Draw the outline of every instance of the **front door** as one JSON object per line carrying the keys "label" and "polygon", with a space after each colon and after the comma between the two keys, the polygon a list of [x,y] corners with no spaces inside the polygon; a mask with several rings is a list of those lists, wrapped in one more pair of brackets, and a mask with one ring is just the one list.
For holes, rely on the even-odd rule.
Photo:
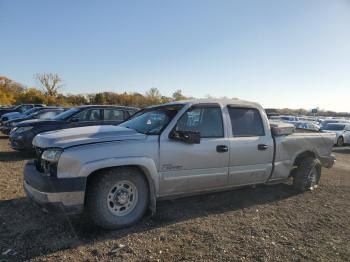
{"label": "front door", "polygon": [[229,143],[224,131],[221,108],[216,105],[200,105],[192,107],[185,112],[178,121],[175,127],[175,131],[192,131],[199,132],[201,136],[200,144],[190,144],[168,138],[168,137],[161,139],[160,144],[160,171],[161,175],[160,190],[160,195],[167,195],[189,193],[224,187],[228,181]]}

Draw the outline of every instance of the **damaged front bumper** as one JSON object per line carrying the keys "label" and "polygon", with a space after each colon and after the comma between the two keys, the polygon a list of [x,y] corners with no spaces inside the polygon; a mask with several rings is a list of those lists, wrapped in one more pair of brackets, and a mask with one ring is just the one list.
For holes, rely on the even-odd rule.
{"label": "damaged front bumper", "polygon": [[52,212],[61,212],[73,214],[81,213],[84,207],[85,187],[86,178],[66,178],[62,179],[48,176],[38,171],[33,161],[29,161],[24,168],[24,189],[28,198],[32,200],[47,211]]}

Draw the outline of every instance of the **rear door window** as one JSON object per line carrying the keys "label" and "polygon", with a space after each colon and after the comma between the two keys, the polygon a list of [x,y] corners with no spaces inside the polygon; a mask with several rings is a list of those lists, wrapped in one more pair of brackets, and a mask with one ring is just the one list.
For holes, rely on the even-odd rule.
{"label": "rear door window", "polygon": [[234,137],[243,137],[260,136],[264,136],[265,134],[264,128],[262,120],[260,113],[257,109],[253,108],[249,108],[233,107],[229,106],[228,109],[231,121],[232,131]]}
{"label": "rear door window", "polygon": [[124,111],[120,109],[104,109],[104,120],[111,121],[123,121],[124,119]]}

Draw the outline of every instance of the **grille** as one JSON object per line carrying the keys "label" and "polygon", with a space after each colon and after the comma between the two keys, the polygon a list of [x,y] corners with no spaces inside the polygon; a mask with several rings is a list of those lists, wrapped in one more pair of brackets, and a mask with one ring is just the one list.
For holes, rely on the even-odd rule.
{"label": "grille", "polygon": [[37,157],[35,161],[35,165],[37,170],[42,173],[44,173],[44,168],[42,164],[42,161],[41,157],[44,150],[42,148],[36,147],[35,146],[35,150]]}

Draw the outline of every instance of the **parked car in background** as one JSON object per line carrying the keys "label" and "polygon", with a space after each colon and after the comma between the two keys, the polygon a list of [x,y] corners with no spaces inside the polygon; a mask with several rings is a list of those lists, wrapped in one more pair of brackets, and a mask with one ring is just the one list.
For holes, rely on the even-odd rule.
{"label": "parked car in background", "polygon": [[4,114],[12,112],[18,112],[22,113],[34,107],[42,107],[46,105],[40,104],[22,104],[11,108],[1,108],[0,111],[0,117]]}
{"label": "parked car in background", "polygon": [[340,147],[345,145],[346,144],[350,144],[350,124],[348,123],[329,123],[323,126],[319,129],[323,132],[335,133],[336,135],[334,143],[338,146]]}
{"label": "parked car in background", "polygon": [[4,122],[17,118],[23,118],[38,111],[47,108],[45,107],[34,107],[30,109],[29,109],[22,113],[23,112],[12,112],[4,114],[0,117],[0,124],[1,126]]}
{"label": "parked car in background", "polygon": [[66,109],[58,107],[42,107],[42,108],[35,110],[35,112],[24,117],[19,118],[15,118],[11,120],[9,120],[3,123],[0,127],[1,132],[6,135],[10,135],[10,130],[16,126],[19,123],[26,120],[37,119],[46,119],[44,120],[50,119],[59,114],[60,114],[66,110],[68,109]]}
{"label": "parked car in background", "polygon": [[280,115],[276,116],[271,116],[270,118],[271,120],[275,120],[275,121],[277,120],[293,124],[295,125],[298,120],[299,122],[299,118],[295,116],[289,115]]}
{"label": "parked car in background", "polygon": [[307,130],[312,131],[319,131],[320,129],[320,125],[315,123],[316,122],[302,121],[299,121],[295,122],[295,127],[299,129]]}
{"label": "parked car in background", "polygon": [[127,119],[137,111],[137,108],[108,105],[86,105],[72,108],[58,115],[51,119],[46,119],[27,120],[19,123],[13,128],[10,134],[10,143],[12,148],[16,150],[32,150],[32,139],[38,134],[43,132],[56,130],[75,127],[98,125],[117,125]]}
{"label": "parked car in background", "polygon": [[246,185],[269,183],[281,183],[291,177],[295,189],[300,192],[316,188],[320,179],[322,167],[332,168],[335,158],[331,154],[335,135],[323,133],[305,133],[293,134],[294,126],[286,123],[270,124],[264,110],[259,104],[236,99],[230,100],[207,99],[203,100],[180,101],[147,108],[136,113],[132,118],[117,126],[96,126],[73,128],[43,133],[36,136],[33,142],[37,153],[37,160],[26,164],[24,171],[24,187],[28,197],[50,210],[64,210],[68,212],[81,212],[85,209],[96,224],[108,229],[114,229],[132,225],[141,219],[148,208],[155,212],[157,199],[170,198],[220,190],[225,190]]}
{"label": "parked car in background", "polygon": [[344,123],[349,124],[350,122],[349,120],[343,119],[326,119],[322,121],[321,122],[321,127],[324,126],[328,125],[326,124],[339,123]]}

